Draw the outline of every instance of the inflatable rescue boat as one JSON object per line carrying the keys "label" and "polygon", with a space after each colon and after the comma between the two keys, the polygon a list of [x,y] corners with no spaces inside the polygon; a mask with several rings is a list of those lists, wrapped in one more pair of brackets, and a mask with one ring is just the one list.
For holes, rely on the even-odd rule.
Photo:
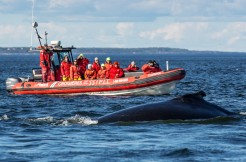
{"label": "inflatable rescue boat", "polygon": [[[30,78],[15,77],[7,78],[6,83],[6,90],[11,93],[20,95],[29,94],[37,94],[42,95],[46,94],[53,95],[59,94],[57,95],[67,94],[65,95],[74,94],[103,95],[156,95],[169,94],[175,87],[177,82],[185,77],[185,70],[181,68],[163,71],[158,72],[149,74],[145,74],[142,72],[131,72],[125,73],[125,77],[121,78],[111,79],[83,80],[79,81],[61,81],[60,65],[65,56],[68,56],[70,61],[73,62],[72,49],[76,49],[73,47],[62,47],[60,41],[51,41],[51,44],[48,49],[53,52],[53,57],[51,61],[52,65],[52,74],[54,81],[43,83],[42,78],[41,68],[36,69],[32,69],[32,77]],[[38,26],[37,21],[32,25],[36,30],[40,44],[40,48],[42,48],[41,40],[36,27]],[[47,38],[46,43],[47,45]]]}
{"label": "inflatable rescue boat", "polygon": [[185,70],[181,68],[177,68],[172,70],[159,72],[150,74],[144,74],[140,72],[125,73],[125,78],[109,79],[88,80],[74,81],[60,81],[48,82],[44,83],[40,81],[34,81],[33,79],[23,78],[8,78],[6,81],[6,87],[8,92],[21,95],[24,94],[78,94],[101,95],[156,95],[169,94],[175,87],[177,82],[185,77]]}

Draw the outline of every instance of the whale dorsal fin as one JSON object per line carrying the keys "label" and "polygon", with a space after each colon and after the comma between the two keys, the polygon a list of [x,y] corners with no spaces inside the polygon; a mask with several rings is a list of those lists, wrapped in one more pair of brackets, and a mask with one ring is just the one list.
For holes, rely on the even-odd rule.
{"label": "whale dorsal fin", "polygon": [[195,100],[193,99],[197,100],[198,99],[202,99],[202,101],[204,96],[205,98],[206,94],[204,91],[198,91],[200,92],[190,94],[186,94],[180,97],[181,101],[186,102],[190,102]]}
{"label": "whale dorsal fin", "polygon": [[195,95],[198,97],[202,98],[206,96],[206,93],[204,91],[200,91],[194,94]]}
{"label": "whale dorsal fin", "polygon": [[183,95],[182,97],[184,98],[191,97],[195,97],[202,98],[206,96],[206,93],[203,91],[199,91],[199,92],[188,94]]}

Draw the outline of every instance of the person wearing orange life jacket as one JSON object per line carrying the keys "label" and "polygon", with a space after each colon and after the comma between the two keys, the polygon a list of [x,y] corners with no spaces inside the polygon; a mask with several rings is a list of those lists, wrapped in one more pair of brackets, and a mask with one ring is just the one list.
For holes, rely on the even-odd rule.
{"label": "person wearing orange life jacket", "polygon": [[88,68],[85,72],[84,74],[84,78],[87,80],[91,80],[96,79],[96,71],[92,69],[92,65],[90,64],[88,64]]}
{"label": "person wearing orange life jacket", "polygon": [[112,79],[124,77],[124,72],[122,68],[121,69],[118,62],[114,62],[114,66],[109,70],[109,78]]}
{"label": "person wearing orange life jacket", "polygon": [[109,74],[107,70],[106,69],[104,64],[101,64],[101,68],[98,72],[97,75],[97,79],[108,79],[109,78]]}
{"label": "person wearing orange life jacket", "polygon": [[110,71],[109,70],[113,67],[113,65],[111,61],[110,57],[107,57],[106,59],[105,66],[106,70]]}
{"label": "person wearing orange life jacket", "polygon": [[80,67],[79,65],[78,67],[77,60],[74,60],[74,64],[72,66],[71,64],[70,71],[70,80],[82,80],[81,77],[80,70],[81,72]]}
{"label": "person wearing orange life jacket", "polygon": [[84,74],[86,70],[86,66],[89,64],[89,60],[82,54],[80,54],[77,58],[78,65],[80,66],[80,71],[81,69],[80,74],[81,72],[81,78],[84,78]]}
{"label": "person wearing orange life jacket", "polygon": [[60,69],[61,69],[62,81],[69,81],[70,79],[70,68],[72,64],[71,63],[68,59],[68,58],[67,54],[64,58],[64,59],[61,64]]}
{"label": "person wearing orange life jacket", "polygon": [[130,72],[135,72],[139,70],[139,66],[138,68],[133,60],[130,65],[126,68],[123,70]]}
{"label": "person wearing orange life jacket", "polygon": [[40,52],[40,65],[42,73],[42,80],[43,82],[52,81],[51,72],[51,61],[53,54],[53,52],[51,51],[49,51],[47,46],[43,46],[42,48],[43,48]]}
{"label": "person wearing orange life jacket", "polygon": [[97,73],[101,68],[100,63],[98,58],[96,56],[95,59],[93,60],[95,60],[92,65],[92,69],[96,71]]}

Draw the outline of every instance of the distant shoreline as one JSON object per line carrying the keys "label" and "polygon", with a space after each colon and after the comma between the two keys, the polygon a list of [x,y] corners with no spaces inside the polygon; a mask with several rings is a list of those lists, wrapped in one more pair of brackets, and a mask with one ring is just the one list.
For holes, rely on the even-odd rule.
{"label": "distant shoreline", "polygon": [[[194,53],[199,54],[210,54],[229,53],[239,53],[246,54],[246,50],[245,52],[223,51],[204,51],[192,50],[176,48],[160,47],[156,47],[136,48],[97,48],[92,47],[88,48],[78,48],[74,49],[74,53],[96,54],[121,54],[146,54],[190,54]],[[0,47],[0,53],[24,53],[29,52],[30,47]],[[36,53],[38,52],[37,50]]]}

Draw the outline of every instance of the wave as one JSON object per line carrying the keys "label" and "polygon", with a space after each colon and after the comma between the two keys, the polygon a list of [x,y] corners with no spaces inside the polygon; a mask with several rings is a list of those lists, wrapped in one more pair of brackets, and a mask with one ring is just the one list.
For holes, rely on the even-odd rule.
{"label": "wave", "polygon": [[89,117],[81,117],[80,115],[76,115],[68,118],[60,119],[55,119],[54,117],[50,116],[40,118],[36,118],[26,119],[26,121],[32,124],[40,125],[45,124],[57,125],[64,126],[68,126],[73,124],[90,125],[97,124],[98,122],[97,120],[93,120]]}
{"label": "wave", "polygon": [[238,114],[246,116],[246,112],[241,112]]}
{"label": "wave", "polygon": [[78,115],[76,115],[74,116],[69,118],[64,121],[63,120],[63,125],[67,126],[65,125],[68,124],[74,124],[78,123],[76,124],[88,125],[97,124],[98,122],[97,120],[93,120],[89,117],[82,117]]}
{"label": "wave", "polygon": [[9,118],[5,113],[4,115],[0,117],[0,121],[3,120],[8,120]]}
{"label": "wave", "polygon": [[193,154],[191,150],[187,148],[182,148],[178,149],[171,151],[165,154],[167,155],[164,156],[178,157],[185,157],[189,156]]}

